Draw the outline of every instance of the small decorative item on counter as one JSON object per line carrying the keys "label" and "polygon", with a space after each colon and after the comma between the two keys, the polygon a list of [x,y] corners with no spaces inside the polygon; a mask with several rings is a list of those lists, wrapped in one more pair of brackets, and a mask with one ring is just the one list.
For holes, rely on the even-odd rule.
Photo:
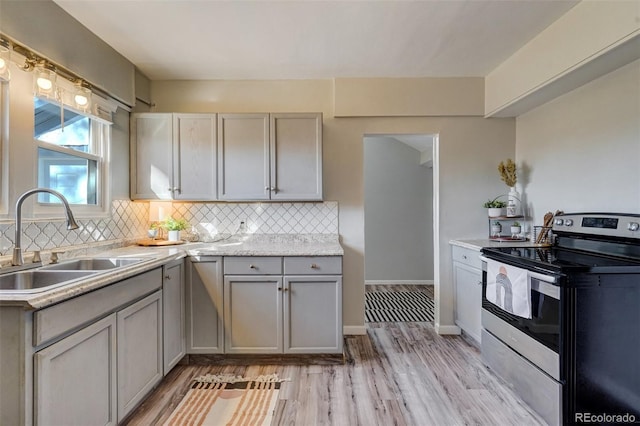
{"label": "small decorative item on counter", "polygon": [[497,199],[503,196],[501,195],[491,200],[489,200],[483,204],[483,208],[487,208],[489,218],[490,217],[498,217],[503,216],[504,211],[503,210],[507,205],[507,203]]}
{"label": "small decorative item on counter", "polygon": [[181,218],[179,219],[175,219],[172,217],[167,217],[161,224],[162,228],[168,231],[167,234],[168,234],[167,241],[180,241],[180,231],[187,229],[189,225],[187,221]]}
{"label": "small decorative item on counter", "polygon": [[491,236],[495,238],[501,237],[500,236],[502,230],[502,226],[500,222],[498,221],[494,221],[491,226]]}
{"label": "small decorative item on counter", "polygon": [[510,228],[511,233],[511,237],[514,238],[514,239],[519,237],[522,229],[520,224],[518,221],[514,221],[516,222],[513,222]]}
{"label": "small decorative item on counter", "polygon": [[521,198],[520,193],[516,190],[515,186],[517,182],[516,164],[510,158],[503,162],[499,162],[498,169],[502,180],[510,189],[508,194],[507,213],[507,217],[513,217],[521,215]]}

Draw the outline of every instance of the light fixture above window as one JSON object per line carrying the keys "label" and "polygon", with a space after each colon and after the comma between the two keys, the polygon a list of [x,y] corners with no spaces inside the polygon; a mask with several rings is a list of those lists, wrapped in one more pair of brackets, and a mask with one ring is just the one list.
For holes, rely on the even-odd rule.
{"label": "light fixture above window", "polygon": [[9,81],[10,79],[9,61],[10,57],[10,53],[9,44],[6,40],[0,39],[0,80],[5,81]]}
{"label": "light fixture above window", "polygon": [[43,60],[39,62],[34,68],[34,91],[36,96],[54,97],[56,87],[55,82],[57,76],[53,65]]}
{"label": "light fixture above window", "polygon": [[80,79],[75,82],[74,104],[77,109],[84,111],[89,110],[91,106],[91,97],[92,93],[87,83],[84,80]]}

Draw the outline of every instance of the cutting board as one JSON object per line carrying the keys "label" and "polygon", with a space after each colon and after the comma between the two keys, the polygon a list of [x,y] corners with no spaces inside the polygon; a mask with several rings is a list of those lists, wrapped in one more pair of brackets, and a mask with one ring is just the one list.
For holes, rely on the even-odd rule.
{"label": "cutting board", "polygon": [[172,241],[157,239],[156,240],[149,238],[145,239],[144,239],[137,242],[137,245],[144,246],[163,246],[176,245],[183,244],[186,242],[184,241]]}

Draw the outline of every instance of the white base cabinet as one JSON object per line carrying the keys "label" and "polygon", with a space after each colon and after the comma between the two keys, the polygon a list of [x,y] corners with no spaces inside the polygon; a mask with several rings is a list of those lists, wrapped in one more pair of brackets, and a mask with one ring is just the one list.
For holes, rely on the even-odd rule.
{"label": "white base cabinet", "polygon": [[478,342],[481,342],[481,314],[482,292],[482,275],[481,262],[479,258],[480,253],[477,251],[457,246],[452,246],[453,268],[453,277],[455,289],[455,322],[464,332]]}

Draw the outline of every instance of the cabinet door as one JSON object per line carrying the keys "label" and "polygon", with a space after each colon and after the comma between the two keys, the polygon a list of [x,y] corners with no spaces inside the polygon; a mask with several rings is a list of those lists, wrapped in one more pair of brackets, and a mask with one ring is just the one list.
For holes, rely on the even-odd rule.
{"label": "cabinet door", "polygon": [[116,386],[116,315],[113,314],[34,354],[35,373],[34,406],[35,425],[117,425]]}
{"label": "cabinet door", "polygon": [[216,114],[174,114],[173,122],[174,136],[173,140],[174,182],[175,190],[173,194],[174,199],[181,200],[201,201],[216,200],[217,189],[216,185],[217,179]]}
{"label": "cabinet door", "polygon": [[272,200],[322,200],[322,114],[316,113],[312,114],[270,114],[270,184]]}
{"label": "cabinet door", "polygon": [[282,277],[266,276],[225,276],[224,283],[225,353],[282,353],[283,348],[282,325]]}
{"label": "cabinet door", "polygon": [[172,114],[148,113],[133,114],[130,121],[131,161],[131,199],[171,199],[173,186],[172,141],[173,136],[172,125]]}
{"label": "cabinet door", "polygon": [[147,394],[163,378],[162,341],[162,291],[158,291],[131,305],[117,313],[117,368],[118,390],[118,421],[122,420]]}
{"label": "cabinet door", "polygon": [[284,353],[341,353],[343,341],[342,334],[342,278],[338,276],[285,276],[284,281]]}
{"label": "cabinet door", "polygon": [[163,373],[165,375],[182,359],[186,352],[185,321],[184,270],[184,263],[181,258],[180,260],[164,266],[163,287],[163,356]]}
{"label": "cabinet door", "polygon": [[456,301],[455,306],[456,324],[474,339],[480,343],[482,290],[482,271],[478,269],[459,262],[453,262],[453,275],[455,286]]}
{"label": "cabinet door", "polygon": [[223,305],[223,290],[222,257],[195,257],[189,259],[187,264],[186,295],[186,314],[187,322],[186,327],[187,353],[194,354],[212,354],[224,352]]}
{"label": "cabinet door", "polygon": [[218,114],[218,195],[221,200],[258,200],[269,199],[269,114]]}

